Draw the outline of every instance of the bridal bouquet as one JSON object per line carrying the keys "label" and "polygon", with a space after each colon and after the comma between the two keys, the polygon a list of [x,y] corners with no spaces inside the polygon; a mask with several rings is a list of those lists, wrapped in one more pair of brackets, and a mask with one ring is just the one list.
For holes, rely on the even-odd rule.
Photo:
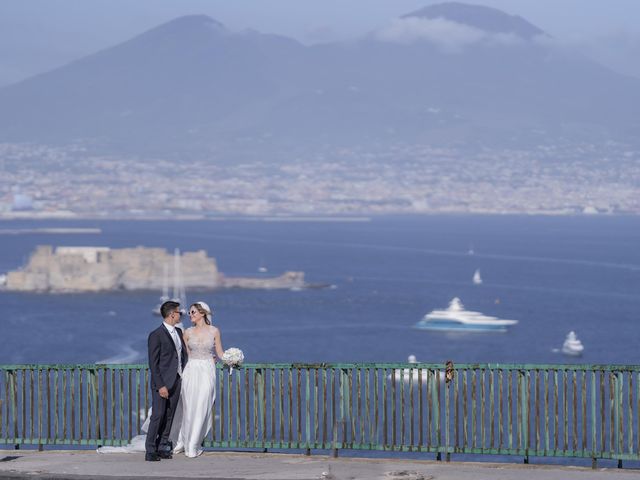
{"label": "bridal bouquet", "polygon": [[244,360],[244,356],[243,351],[237,348],[233,347],[228,349],[223,353],[222,360],[230,369],[230,373],[232,373],[234,368],[241,366]]}

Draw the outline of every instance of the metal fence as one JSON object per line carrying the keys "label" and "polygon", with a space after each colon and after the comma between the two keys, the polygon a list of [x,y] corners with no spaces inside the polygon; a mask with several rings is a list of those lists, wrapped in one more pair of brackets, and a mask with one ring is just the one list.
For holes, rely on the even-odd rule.
{"label": "metal fence", "polygon": [[[640,460],[640,366],[608,365],[422,364],[249,364],[231,372],[218,366],[212,430],[204,446],[223,448],[312,449],[348,449],[427,452],[447,455],[458,453],[575,457],[598,459]],[[148,385],[149,375],[146,365],[0,365],[0,445],[124,445],[138,433],[151,401]]]}

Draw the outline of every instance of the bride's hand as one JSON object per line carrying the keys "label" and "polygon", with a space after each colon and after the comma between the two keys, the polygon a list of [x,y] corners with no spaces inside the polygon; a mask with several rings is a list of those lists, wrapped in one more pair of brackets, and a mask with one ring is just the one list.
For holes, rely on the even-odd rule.
{"label": "bride's hand", "polygon": [[163,386],[158,391],[159,394],[162,398],[167,399],[169,398],[169,393],[167,387]]}

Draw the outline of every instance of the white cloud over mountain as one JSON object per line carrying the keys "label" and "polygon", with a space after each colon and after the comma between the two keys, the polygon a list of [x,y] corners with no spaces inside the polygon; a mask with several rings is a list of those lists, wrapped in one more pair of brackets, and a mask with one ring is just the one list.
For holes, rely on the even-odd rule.
{"label": "white cloud over mountain", "polygon": [[458,53],[470,46],[480,44],[501,46],[520,45],[525,41],[515,34],[488,32],[475,27],[442,18],[435,18],[405,17],[392,20],[387,26],[381,28],[375,33],[379,41],[403,44],[410,44],[420,41],[427,41],[434,44],[446,53]]}

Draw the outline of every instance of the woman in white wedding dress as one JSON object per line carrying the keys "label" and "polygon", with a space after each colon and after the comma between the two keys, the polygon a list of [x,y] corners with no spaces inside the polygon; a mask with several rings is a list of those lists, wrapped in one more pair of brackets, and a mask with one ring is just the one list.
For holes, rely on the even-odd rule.
{"label": "woman in white wedding dress", "polygon": [[187,457],[196,457],[203,453],[201,445],[203,440],[211,430],[211,419],[216,392],[215,387],[216,377],[215,358],[221,358],[224,352],[222,345],[220,331],[211,324],[212,313],[208,305],[204,302],[196,302],[189,307],[190,320],[195,325],[184,332],[184,339],[188,352],[188,362],[182,374],[182,383],[180,400],[182,405],[182,421],[180,425],[178,441],[174,449],[174,454],[183,451]]}

